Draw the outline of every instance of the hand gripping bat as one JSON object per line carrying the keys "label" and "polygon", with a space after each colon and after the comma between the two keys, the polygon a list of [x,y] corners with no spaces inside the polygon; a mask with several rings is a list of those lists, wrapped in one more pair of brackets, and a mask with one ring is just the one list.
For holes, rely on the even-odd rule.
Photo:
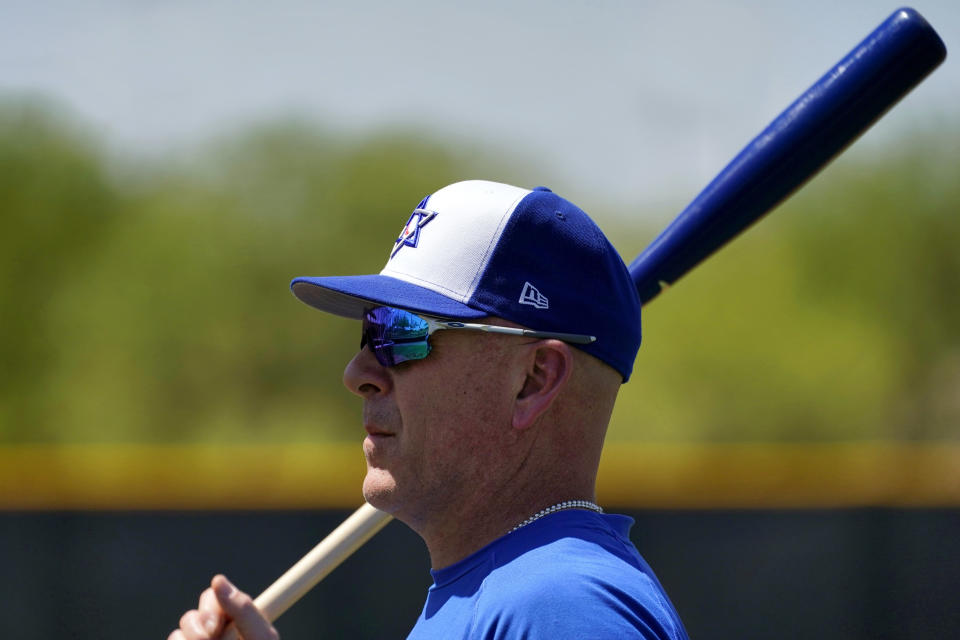
{"label": "hand gripping bat", "polygon": [[[945,60],[946,47],[931,26],[913,8],[898,9],[764,129],[707,186],[629,266],[643,305],[778,205],[813,176]],[[255,600],[257,606],[272,622],[389,522],[391,516],[365,504]],[[231,626],[224,638],[239,638]]]}

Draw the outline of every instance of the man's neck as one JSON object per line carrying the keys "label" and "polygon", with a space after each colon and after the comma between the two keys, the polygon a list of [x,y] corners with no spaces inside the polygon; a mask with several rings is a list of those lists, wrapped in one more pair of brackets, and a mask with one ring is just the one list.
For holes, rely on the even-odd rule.
{"label": "man's neck", "polygon": [[467,557],[508,533],[516,527],[542,511],[568,501],[575,500],[594,502],[595,498],[592,490],[558,492],[532,499],[512,501],[506,500],[490,500],[471,509],[460,509],[445,519],[431,518],[430,524],[422,527],[410,526],[425,540],[431,559],[431,565],[434,570],[445,568]]}

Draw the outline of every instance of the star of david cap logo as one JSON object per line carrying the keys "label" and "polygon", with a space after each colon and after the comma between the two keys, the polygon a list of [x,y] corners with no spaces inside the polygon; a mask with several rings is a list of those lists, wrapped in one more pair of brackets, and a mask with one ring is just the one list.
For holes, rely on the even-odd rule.
{"label": "star of david cap logo", "polygon": [[424,226],[436,217],[437,212],[425,209],[430,196],[422,200],[414,210],[397,239],[391,252],[390,257],[392,258],[405,246],[416,248],[418,244],[421,230]]}

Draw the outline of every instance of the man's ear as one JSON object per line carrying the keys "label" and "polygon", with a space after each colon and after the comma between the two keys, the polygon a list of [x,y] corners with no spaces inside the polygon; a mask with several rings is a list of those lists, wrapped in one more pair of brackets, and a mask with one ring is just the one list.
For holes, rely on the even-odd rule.
{"label": "man's ear", "polygon": [[531,426],[550,406],[569,378],[572,372],[574,357],[570,346],[562,341],[550,339],[540,341],[531,345],[534,349],[528,362],[526,376],[522,387],[516,398],[513,417],[513,427],[517,429],[525,429]]}

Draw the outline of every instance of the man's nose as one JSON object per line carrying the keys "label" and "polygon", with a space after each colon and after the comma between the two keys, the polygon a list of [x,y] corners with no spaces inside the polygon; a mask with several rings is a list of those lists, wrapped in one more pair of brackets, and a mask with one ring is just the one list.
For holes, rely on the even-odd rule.
{"label": "man's nose", "polygon": [[365,345],[350,361],[346,366],[343,375],[343,382],[347,389],[361,397],[387,392],[391,387],[391,382],[389,374],[386,368],[378,362],[369,345]]}

